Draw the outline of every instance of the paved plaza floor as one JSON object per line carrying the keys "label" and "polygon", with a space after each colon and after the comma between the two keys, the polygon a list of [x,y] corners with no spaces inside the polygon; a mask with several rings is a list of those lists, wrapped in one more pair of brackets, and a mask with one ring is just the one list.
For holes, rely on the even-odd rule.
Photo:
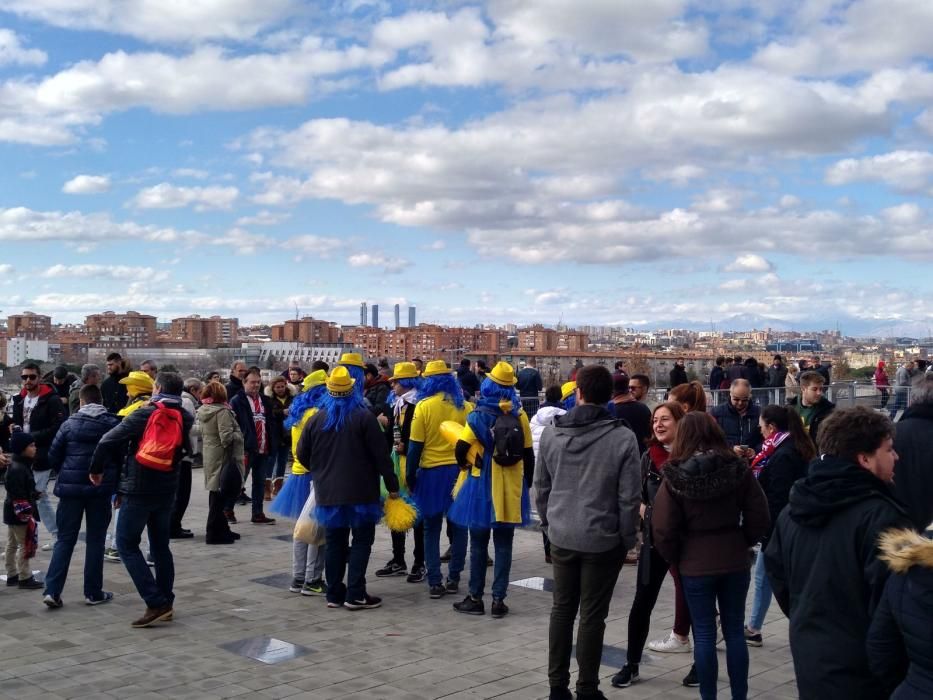
{"label": "paved plaza floor", "polygon": [[[458,597],[429,600],[426,584],[408,584],[403,577],[377,580],[371,573],[391,557],[389,532],[379,527],[370,564],[369,592],[383,598],[383,608],[356,612],[328,609],[323,598],[305,597],[287,591],[291,568],[291,524],[283,520],[269,527],[249,524],[249,507],[238,507],[240,542],[231,546],[206,546],[203,538],[208,501],[197,470],[192,503],[184,523],[197,534],[194,540],[172,541],[176,568],[175,622],[137,631],[129,624],[145,610],[121,563],[105,563],[105,589],[116,593],[112,603],[95,607],[84,606],[82,591],[83,542],[79,542],[63,594],[64,608],[50,611],[41,603],[41,592],[0,587],[0,698],[177,698],[347,698],[450,699],[497,698],[516,700],[547,698],[547,638],[550,603],[550,568],[544,560],[538,531],[517,531],[511,582],[508,598],[511,614],[497,621],[488,616],[491,568],[487,582],[487,616],[477,617],[456,614],[450,606]],[[624,661],[628,613],[633,595],[635,567],[626,566],[616,590],[607,626],[601,688],[609,699],[699,698],[698,690],[680,685],[692,662],[692,654],[646,654],[640,669],[642,681],[627,689],[612,689],[608,680]],[[764,627],[764,647],[750,650],[750,698],[797,698],[787,638],[787,622],[774,604]],[[668,579],[652,618],[651,639],[665,635],[673,623],[673,591]],[[721,696],[728,697],[724,653],[719,653]],[[40,552],[32,568],[46,570],[51,552]]]}

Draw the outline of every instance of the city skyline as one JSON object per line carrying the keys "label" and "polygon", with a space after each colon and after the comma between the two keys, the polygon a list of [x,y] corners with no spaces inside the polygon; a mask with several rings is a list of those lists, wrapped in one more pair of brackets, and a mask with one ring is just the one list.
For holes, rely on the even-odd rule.
{"label": "city skyline", "polygon": [[364,299],[387,310],[418,304],[418,320],[442,324],[593,324],[640,328],[676,327],[841,329],[848,335],[927,336],[933,323],[931,195],[933,191],[933,55],[926,29],[933,24],[933,5],[922,0],[781,3],[600,0],[565,2],[302,2],[169,4],[151,13],[151,0],[0,2],[0,282],[0,316],[28,309],[70,322],[101,311],[134,309],[162,320],[188,315],[237,317],[245,326],[307,315],[352,324]]}

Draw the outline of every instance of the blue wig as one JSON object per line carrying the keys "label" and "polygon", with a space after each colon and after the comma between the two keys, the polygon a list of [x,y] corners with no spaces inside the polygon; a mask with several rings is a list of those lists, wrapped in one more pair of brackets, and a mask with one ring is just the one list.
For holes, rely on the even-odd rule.
{"label": "blue wig", "polygon": [[521,406],[521,402],[518,394],[513,386],[504,386],[499,384],[487,377],[482,383],[480,389],[480,405],[498,410],[502,401],[505,400],[512,402],[512,415],[518,416]]}
{"label": "blue wig", "polygon": [[354,394],[363,399],[365,393],[364,389],[365,379],[364,369],[357,365],[349,364],[342,364],[338,365],[346,368],[351,378],[355,379],[354,390]]}
{"label": "blue wig", "polygon": [[326,432],[342,429],[349,417],[358,410],[365,407],[364,399],[354,393],[345,397],[335,397],[326,391],[321,401],[320,409],[326,412],[326,419],[321,429]]}
{"label": "blue wig", "polygon": [[414,389],[420,391],[423,385],[424,381],[421,377],[398,379],[397,381],[398,384],[407,391]]}
{"label": "blue wig", "polygon": [[431,376],[424,379],[424,383],[419,390],[418,401],[426,399],[440,393],[444,393],[447,400],[455,405],[457,409],[462,409],[465,402],[462,389],[459,383],[454,375],[450,373],[446,373],[438,375]]}
{"label": "blue wig", "polygon": [[576,396],[573,392],[569,397],[562,402],[562,406],[564,410],[569,411],[576,406]]}
{"label": "blue wig", "polygon": [[299,423],[307,410],[320,406],[321,401],[326,392],[326,385],[321,384],[299,394],[294,398],[290,406],[288,414],[284,422],[284,427],[290,429]]}

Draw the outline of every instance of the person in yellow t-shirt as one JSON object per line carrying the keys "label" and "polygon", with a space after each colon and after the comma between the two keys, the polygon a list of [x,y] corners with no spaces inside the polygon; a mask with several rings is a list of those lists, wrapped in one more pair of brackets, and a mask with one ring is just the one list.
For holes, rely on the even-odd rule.
{"label": "person in yellow t-shirt", "polygon": [[[305,377],[302,383],[302,392],[293,399],[283,425],[285,429],[291,429],[293,458],[290,477],[286,479],[284,485],[269,507],[271,513],[293,520],[297,518],[309,496],[312,480],[310,470],[297,459],[296,449],[303,429],[308,421],[318,412],[321,400],[326,392],[327,373],[323,370],[316,370]],[[325,547],[306,543],[293,538],[293,580],[288,590],[308,596],[324,595],[327,589],[323,579],[325,559]]]}
{"label": "person in yellow t-shirt", "polygon": [[[450,520],[461,527],[468,528],[471,542],[469,593],[463,601],[452,605],[457,612],[474,615],[485,614],[483,599],[489,540],[494,542],[494,575],[492,585],[491,617],[500,618],[509,613],[504,601],[508,585],[512,558],[512,546],[515,527],[527,525],[532,517],[528,490],[533,476],[535,459],[530,425],[514,386],[516,382],[513,366],[500,361],[488,374],[481,386],[478,404],[461,433],[455,449],[459,466],[468,470],[468,476],[449,512]],[[483,457],[475,464],[468,464],[468,455],[473,444],[477,442],[483,447]]]}
{"label": "person in yellow t-shirt", "polygon": [[445,514],[452,502],[452,490],[459,473],[453,447],[444,437],[440,429],[442,423],[450,420],[464,425],[468,415],[473,409],[473,404],[465,400],[460,386],[455,376],[442,359],[428,362],[422,374],[424,381],[412,419],[407,453],[406,480],[422,516],[424,525],[424,554],[429,586],[429,596],[434,599],[459,591],[459,579],[465,564],[467,537],[466,529],[451,524],[451,557],[448,567],[448,577],[445,585],[440,566],[440,533]]}

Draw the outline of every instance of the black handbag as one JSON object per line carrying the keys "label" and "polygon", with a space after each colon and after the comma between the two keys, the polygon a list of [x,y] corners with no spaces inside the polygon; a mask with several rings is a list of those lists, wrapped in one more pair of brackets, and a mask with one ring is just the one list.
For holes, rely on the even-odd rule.
{"label": "black handbag", "polygon": [[220,492],[224,497],[229,498],[234,497],[239,494],[242,487],[243,480],[240,468],[232,458],[226,461],[222,468],[219,482]]}

